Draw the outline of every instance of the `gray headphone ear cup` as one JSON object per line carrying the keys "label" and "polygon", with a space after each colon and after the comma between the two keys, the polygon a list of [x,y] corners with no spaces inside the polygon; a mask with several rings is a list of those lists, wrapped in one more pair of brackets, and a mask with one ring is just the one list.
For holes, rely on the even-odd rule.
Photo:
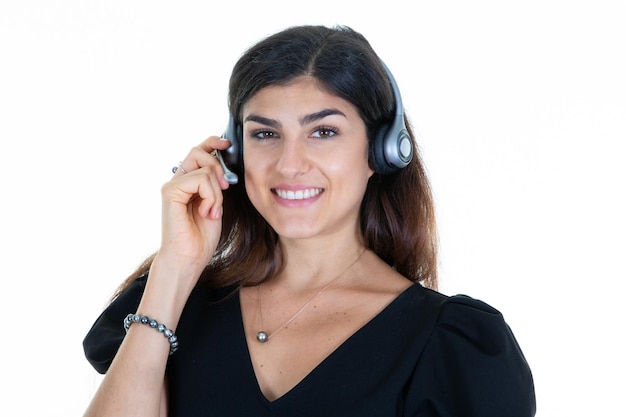
{"label": "gray headphone ear cup", "polygon": [[371,167],[374,171],[382,175],[386,175],[394,173],[407,166],[413,157],[413,142],[406,129],[403,122],[399,128],[395,122],[391,127],[383,126],[375,136],[369,148],[369,159]]}
{"label": "gray headphone ear cup", "polygon": [[397,168],[389,165],[385,157],[385,143],[388,139],[387,132],[389,130],[388,126],[383,126],[378,131],[373,138],[369,148],[369,159],[371,167],[375,172],[381,175],[387,175],[395,172]]}
{"label": "gray headphone ear cup", "polygon": [[235,151],[237,156],[233,164],[233,170],[241,175],[243,172],[243,129],[241,125],[236,125],[236,132],[235,137],[236,147]]}
{"label": "gray headphone ear cup", "polygon": [[397,170],[402,169],[409,164],[413,156],[414,151],[413,146],[413,141],[408,132],[403,120],[400,124],[397,120],[392,126],[384,139],[383,145],[384,149],[383,154],[387,163],[392,169]]}
{"label": "gray headphone ear cup", "polygon": [[231,115],[226,129],[223,135],[223,137],[231,141],[231,146],[222,152],[223,157],[226,164],[231,170],[238,174],[243,174],[243,137],[242,126],[236,123],[233,117]]}

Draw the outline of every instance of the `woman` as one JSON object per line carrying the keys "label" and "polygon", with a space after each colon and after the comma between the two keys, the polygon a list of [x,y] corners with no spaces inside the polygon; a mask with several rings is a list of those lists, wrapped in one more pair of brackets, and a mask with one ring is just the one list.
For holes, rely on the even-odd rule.
{"label": "woman", "polygon": [[[235,65],[230,82],[229,106],[235,128],[223,137],[210,137],[191,151],[162,189],[162,240],[160,249],[123,283],[111,304],[97,320],[84,341],[86,355],[96,369],[106,374],[85,416],[131,415],[136,416],[532,416],[535,409],[532,376],[523,355],[500,313],[484,303],[464,296],[447,297],[436,292],[436,235],[431,191],[391,76],[363,36],[348,28],[306,26],[286,29],[251,47]],[[219,151],[235,150],[231,167],[242,179],[235,186],[226,181]]]}

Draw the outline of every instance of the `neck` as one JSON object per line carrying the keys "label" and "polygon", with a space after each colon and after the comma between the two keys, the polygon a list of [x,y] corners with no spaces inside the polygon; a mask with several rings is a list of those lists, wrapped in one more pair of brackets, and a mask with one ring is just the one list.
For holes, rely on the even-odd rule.
{"label": "neck", "polygon": [[313,242],[294,241],[280,242],[284,257],[284,266],[280,273],[270,280],[271,282],[296,291],[300,290],[304,291],[323,287],[331,280],[359,258],[365,248],[359,239],[347,239],[343,241],[327,242],[317,241]]}

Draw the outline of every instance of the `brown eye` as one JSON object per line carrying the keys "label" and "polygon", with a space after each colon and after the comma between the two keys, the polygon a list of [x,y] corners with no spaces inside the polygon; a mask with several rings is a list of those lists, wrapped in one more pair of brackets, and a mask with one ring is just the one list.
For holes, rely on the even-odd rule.
{"label": "brown eye", "polygon": [[276,138],[277,136],[274,131],[266,130],[259,130],[252,133],[252,136],[257,139],[262,140],[267,140]]}
{"label": "brown eye", "polygon": [[327,139],[333,137],[337,132],[335,129],[327,127],[319,127],[313,132],[312,136],[316,138],[325,139]]}

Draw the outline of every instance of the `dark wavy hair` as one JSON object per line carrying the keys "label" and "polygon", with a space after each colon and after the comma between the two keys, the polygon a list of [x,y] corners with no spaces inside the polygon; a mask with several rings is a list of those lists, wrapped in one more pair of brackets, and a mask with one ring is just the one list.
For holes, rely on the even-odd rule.
{"label": "dark wavy hair", "polygon": [[[315,77],[326,91],[351,103],[357,110],[366,125],[369,142],[381,127],[393,119],[395,104],[392,87],[381,61],[364,36],[348,27],[298,26],[288,28],[262,40],[247,50],[234,66],[229,85],[229,109],[238,124],[242,124],[242,109],[246,102],[263,88],[273,85],[285,85],[297,77],[305,75]],[[364,243],[389,265],[408,279],[434,289],[437,289],[437,237],[432,193],[416,140],[413,159],[407,167],[395,173],[384,175],[375,173],[369,180],[360,209],[360,225]],[[234,285],[252,285],[263,281],[281,270],[283,262],[277,234],[253,206],[248,198],[243,183],[224,191],[223,230],[216,252],[200,277],[198,285],[221,286]],[[121,288],[149,270],[153,254],[125,282]],[[415,139],[406,113],[404,117],[410,136]]]}

